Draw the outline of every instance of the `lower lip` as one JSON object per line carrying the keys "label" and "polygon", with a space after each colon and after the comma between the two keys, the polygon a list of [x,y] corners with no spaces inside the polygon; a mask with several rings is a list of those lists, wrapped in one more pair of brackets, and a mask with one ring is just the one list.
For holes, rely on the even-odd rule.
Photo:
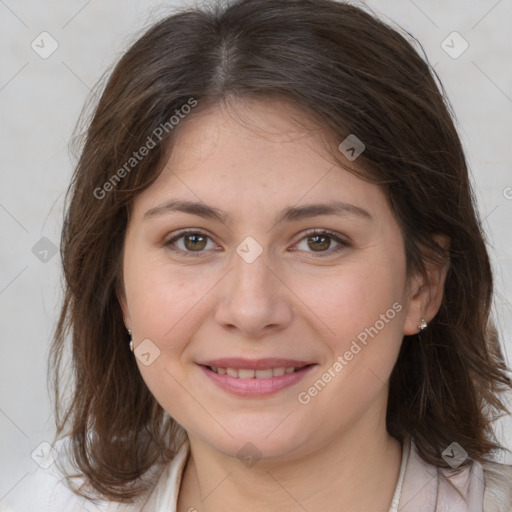
{"label": "lower lip", "polygon": [[315,365],[308,366],[298,371],[280,376],[268,378],[260,378],[242,379],[216,373],[204,366],[200,365],[201,370],[216,384],[224,390],[240,396],[250,397],[255,396],[263,396],[270,395],[295,384],[305,377],[312,370]]}

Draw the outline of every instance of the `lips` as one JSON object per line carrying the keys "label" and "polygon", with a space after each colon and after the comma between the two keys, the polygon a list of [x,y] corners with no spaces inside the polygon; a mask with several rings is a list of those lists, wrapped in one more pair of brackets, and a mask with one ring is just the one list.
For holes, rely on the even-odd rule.
{"label": "lips", "polygon": [[204,374],[216,384],[226,391],[243,397],[269,395],[295,384],[305,376],[317,364],[304,361],[276,358],[271,358],[255,360],[251,360],[240,358],[225,358],[198,363]]}
{"label": "lips", "polygon": [[298,371],[312,363],[288,359],[276,358],[269,358],[256,360],[252,360],[240,358],[224,358],[205,362],[201,364],[210,370],[220,375],[228,375],[229,377],[245,379],[255,379],[278,377]]}

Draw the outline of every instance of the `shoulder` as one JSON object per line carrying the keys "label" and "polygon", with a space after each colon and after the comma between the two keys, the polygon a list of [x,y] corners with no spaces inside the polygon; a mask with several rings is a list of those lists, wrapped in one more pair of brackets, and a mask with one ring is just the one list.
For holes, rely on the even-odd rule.
{"label": "shoulder", "polygon": [[[66,467],[69,463],[68,446],[69,442],[66,437],[57,441],[53,447],[53,456],[50,461],[47,457],[45,467],[39,467],[24,476],[0,501],[0,512],[111,512],[127,512],[136,510],[134,507],[105,501],[91,501],[74,493],[68,485],[61,468]],[[74,479],[75,484],[80,485],[84,481],[80,479]]]}
{"label": "shoulder", "polygon": [[484,504],[484,512],[508,512],[512,511],[512,465],[504,464],[492,461],[485,461],[482,465],[485,483]]}
{"label": "shoulder", "polygon": [[465,512],[469,511],[488,512],[512,512],[512,466],[486,460],[481,463],[473,460],[463,466],[450,468],[440,467],[429,464],[420,456],[415,443],[411,440],[399,507],[402,512],[432,511],[441,512]]}

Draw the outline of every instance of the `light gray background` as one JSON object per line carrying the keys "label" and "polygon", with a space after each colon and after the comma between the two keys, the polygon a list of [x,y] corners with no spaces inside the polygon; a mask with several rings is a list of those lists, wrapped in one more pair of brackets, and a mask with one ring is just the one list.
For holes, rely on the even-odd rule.
{"label": "light gray background", "polygon": [[[43,236],[59,245],[64,194],[74,166],[67,150],[72,130],[90,89],[109,65],[118,59],[140,29],[168,12],[170,6],[184,2],[159,2],[131,0],[50,2],[31,0],[0,0],[0,31],[2,56],[0,66],[1,152],[0,224],[1,228],[0,279],[0,334],[2,353],[0,360],[0,499],[36,465],[30,454],[40,443],[52,439],[53,419],[46,384],[46,362],[51,334],[57,318],[60,293],[60,263],[58,254],[43,263],[31,250]],[[383,2],[367,2],[378,14],[401,25],[419,39],[445,86],[457,116],[457,125],[465,146],[490,247],[496,278],[496,297],[495,310],[509,366],[512,352],[512,251],[511,232],[512,202],[511,139],[512,113],[511,38],[512,0],[447,1],[435,0],[398,0]],[[60,46],[48,59],[42,59],[30,46],[42,31],[48,31]],[[449,56],[440,45],[452,31],[459,32],[470,47],[456,59]],[[497,424],[499,440],[512,450],[512,425],[509,417]],[[459,42],[447,40],[455,51],[461,48]],[[509,455],[500,459],[512,462]]]}

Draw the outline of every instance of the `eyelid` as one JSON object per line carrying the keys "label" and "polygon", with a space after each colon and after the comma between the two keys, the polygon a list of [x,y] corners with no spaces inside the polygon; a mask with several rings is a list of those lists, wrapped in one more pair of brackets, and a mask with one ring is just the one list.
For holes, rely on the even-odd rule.
{"label": "eyelid", "polygon": [[[301,237],[293,244],[296,245],[306,238],[318,235],[325,235],[337,242],[339,244],[336,248],[317,252],[311,251],[314,258],[319,257],[328,257],[339,253],[344,248],[352,247],[352,242],[344,235],[325,228],[312,228],[301,234]],[[199,257],[204,255],[208,251],[184,251],[180,249],[176,249],[172,248],[172,244],[183,237],[190,234],[196,234],[204,236],[215,243],[213,237],[207,232],[199,228],[187,228],[177,232],[173,236],[162,243],[162,246],[169,248],[172,251],[186,256],[184,257]],[[301,251],[297,249],[292,249],[292,251]]]}

